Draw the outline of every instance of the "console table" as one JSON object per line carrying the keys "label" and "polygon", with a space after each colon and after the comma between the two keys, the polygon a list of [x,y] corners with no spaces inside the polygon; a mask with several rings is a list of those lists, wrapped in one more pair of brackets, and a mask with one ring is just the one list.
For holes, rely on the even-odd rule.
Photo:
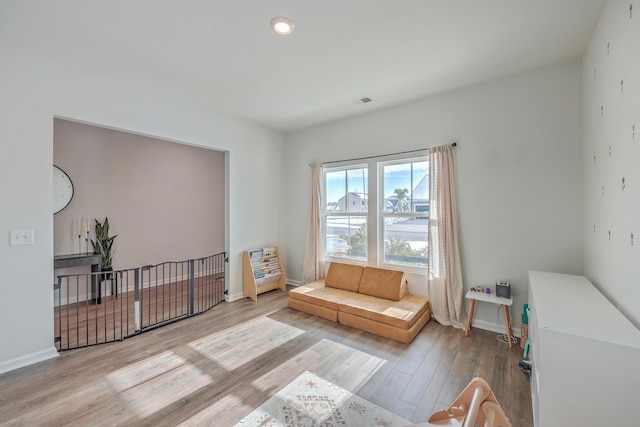
{"label": "console table", "polygon": [[477,292],[469,290],[464,298],[470,299],[470,307],[465,332],[465,336],[467,336],[470,329],[474,313],[475,303],[477,301],[487,302],[500,305],[503,307],[504,316],[508,339],[509,347],[512,347],[512,340],[511,323],[509,311],[509,306],[513,305],[513,298],[496,297],[495,293],[487,294],[483,292]]}
{"label": "console table", "polygon": [[[54,269],[91,265],[91,273],[101,272],[102,258],[100,254],[91,254],[85,253],[83,254],[72,254],[58,255],[54,256]],[[91,291],[91,298],[99,304],[101,303],[101,294],[100,275],[92,275],[92,279],[93,285]]]}

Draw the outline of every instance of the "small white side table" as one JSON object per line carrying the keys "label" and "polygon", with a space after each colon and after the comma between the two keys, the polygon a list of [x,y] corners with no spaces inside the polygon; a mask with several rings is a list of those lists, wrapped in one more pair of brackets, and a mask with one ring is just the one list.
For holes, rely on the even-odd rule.
{"label": "small white side table", "polygon": [[487,294],[483,292],[477,292],[469,290],[464,298],[470,299],[470,307],[465,332],[465,336],[468,336],[468,333],[471,327],[474,311],[476,301],[486,302],[501,305],[503,308],[505,323],[509,343],[509,347],[512,347],[512,342],[511,323],[510,319],[509,308],[513,303],[513,298],[509,298],[497,297],[494,293],[490,294]]}

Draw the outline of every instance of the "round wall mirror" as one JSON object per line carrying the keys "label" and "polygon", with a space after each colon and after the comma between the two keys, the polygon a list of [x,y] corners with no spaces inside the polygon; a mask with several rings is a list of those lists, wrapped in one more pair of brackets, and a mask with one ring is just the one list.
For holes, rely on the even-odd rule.
{"label": "round wall mirror", "polygon": [[69,205],[74,195],[74,186],[69,176],[61,169],[53,164],[53,190],[54,194],[53,203],[53,213],[55,214],[61,211]]}

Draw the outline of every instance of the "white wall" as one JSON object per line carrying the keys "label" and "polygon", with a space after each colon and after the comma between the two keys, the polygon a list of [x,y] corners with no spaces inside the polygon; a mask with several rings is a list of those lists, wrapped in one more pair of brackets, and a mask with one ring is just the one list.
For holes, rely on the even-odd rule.
{"label": "white wall", "polygon": [[640,328],[640,223],[640,55],[640,10],[630,10],[630,2],[612,2],[607,2],[584,58],[584,166],[585,222],[584,227],[585,253],[585,274],[636,326]]}
{"label": "white wall", "polygon": [[[277,244],[279,215],[281,191],[278,185],[271,185],[268,191],[256,191],[267,182],[279,182],[279,172],[282,168],[282,134],[216,112],[207,104],[206,97],[215,95],[186,92],[147,75],[128,74],[124,64],[101,76],[101,68],[94,69],[79,58],[57,61],[54,56],[19,47],[20,41],[5,35],[0,41],[2,95],[0,99],[0,193],[3,197],[0,219],[0,230],[5,237],[0,243],[0,340],[0,373],[57,355],[53,346],[53,311],[52,282],[53,274],[52,155],[54,115],[187,143],[192,145],[227,150],[227,227],[225,239],[230,261],[227,279],[232,299],[242,293],[241,252],[247,248]],[[13,229],[35,229],[35,245],[9,246],[9,231]],[[38,45],[40,36],[34,33],[31,45]]]}
{"label": "white wall", "polygon": [[[286,137],[285,161],[287,167],[284,185],[287,197],[283,228],[287,240],[285,265],[289,279],[301,281],[304,256],[309,179],[309,163],[337,160],[423,148],[457,141],[456,158],[459,196],[462,263],[465,289],[477,284],[493,284],[497,281],[510,281],[513,287],[514,303],[512,310],[513,326],[519,334],[520,316],[528,294],[527,271],[533,269],[579,274],[583,272],[581,104],[581,65],[576,62],[551,67],[457,91],[440,96],[296,132]],[[474,324],[483,328],[504,331],[502,315],[497,307],[478,304]],[[426,277],[413,276],[409,284],[412,293],[427,294]]]}

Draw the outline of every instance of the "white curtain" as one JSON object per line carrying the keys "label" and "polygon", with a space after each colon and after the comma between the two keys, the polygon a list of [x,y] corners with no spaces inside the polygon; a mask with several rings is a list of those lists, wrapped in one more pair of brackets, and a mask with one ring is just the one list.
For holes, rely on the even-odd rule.
{"label": "white curtain", "polygon": [[309,283],[324,277],[323,249],[322,238],[322,220],[321,211],[322,207],[321,192],[323,169],[322,164],[311,164],[311,178],[309,208],[309,220],[307,232],[307,239],[303,269],[303,283]]}
{"label": "white curtain", "polygon": [[429,249],[429,295],[434,317],[439,323],[461,329],[465,327],[463,296],[464,294],[458,240],[458,212],[453,149],[451,145],[445,145],[431,148],[429,156],[430,178],[430,212],[428,245]]}

